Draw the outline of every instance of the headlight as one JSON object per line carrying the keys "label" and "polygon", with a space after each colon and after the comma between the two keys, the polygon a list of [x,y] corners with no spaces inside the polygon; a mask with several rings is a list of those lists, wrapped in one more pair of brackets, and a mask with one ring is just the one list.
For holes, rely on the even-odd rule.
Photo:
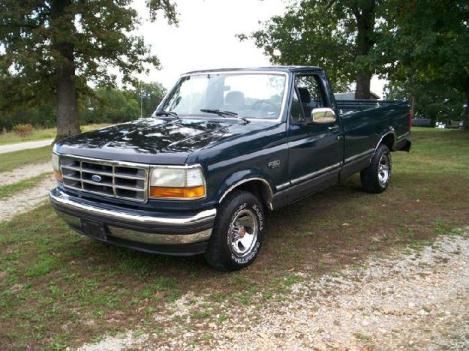
{"label": "headlight", "polygon": [[200,166],[196,166],[192,167],[156,167],[151,170],[150,179],[149,198],[155,198],[180,199],[199,199],[205,197],[206,193],[206,189],[204,176]]}
{"label": "headlight", "polygon": [[60,169],[60,160],[58,155],[54,153],[52,153],[52,165],[55,178],[59,181],[61,181],[63,180],[63,176]]}

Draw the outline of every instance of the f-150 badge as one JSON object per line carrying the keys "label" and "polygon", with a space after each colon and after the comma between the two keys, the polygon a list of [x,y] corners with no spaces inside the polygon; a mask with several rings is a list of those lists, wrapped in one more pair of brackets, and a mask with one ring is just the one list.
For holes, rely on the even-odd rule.
{"label": "f-150 badge", "polygon": [[267,166],[268,166],[268,168],[272,169],[280,167],[280,160],[273,160],[275,161],[270,161]]}

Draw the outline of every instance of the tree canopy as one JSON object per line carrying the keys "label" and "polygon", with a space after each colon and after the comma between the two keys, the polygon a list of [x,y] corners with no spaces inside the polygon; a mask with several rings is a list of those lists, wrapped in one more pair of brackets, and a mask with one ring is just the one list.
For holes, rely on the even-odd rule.
{"label": "tree canopy", "polygon": [[89,123],[104,122],[115,123],[128,121],[140,117],[148,117],[153,113],[165,94],[165,89],[158,83],[139,83],[130,89],[119,89],[107,86],[97,87],[95,93],[82,102],[82,112],[79,119],[84,123]]}
{"label": "tree canopy", "polygon": [[[117,123],[124,122],[138,118],[142,115],[146,117],[150,116],[154,111],[164,96],[166,91],[160,84],[155,82],[149,83],[139,83],[134,86],[125,88],[120,88],[109,86],[99,86],[92,89],[91,93],[85,96],[81,96],[78,101],[78,115],[80,124],[101,123]],[[21,105],[13,111],[0,113],[0,131],[4,129],[9,130],[19,124],[30,124],[36,127],[52,127],[56,124],[55,104],[51,101],[44,101],[43,103],[30,106]]]}
{"label": "tree canopy", "polygon": [[[288,64],[317,65],[325,68],[336,90],[345,89],[352,81],[357,83],[356,98],[368,97],[371,75],[375,74],[388,78],[393,97],[397,95],[416,98],[421,107],[428,105],[429,98],[435,99],[431,111],[453,109],[458,105],[462,110],[462,101],[469,101],[468,61],[469,53],[469,4],[464,0],[331,0],[327,1],[311,0],[296,0],[288,7],[286,13],[280,16],[275,16],[262,24],[260,29],[253,33],[240,35],[241,39],[253,39],[256,45],[264,50],[274,64]],[[454,103],[452,108],[447,107]]]}
{"label": "tree canopy", "polygon": [[155,82],[150,83],[140,82],[134,91],[134,96],[141,101],[141,110],[143,116],[146,117],[151,115],[162,100],[167,90],[160,84]]}
{"label": "tree canopy", "polygon": [[369,98],[370,92],[370,80],[373,73],[380,73],[379,68],[374,65],[374,55],[372,50],[379,35],[379,31],[375,24],[381,10],[380,1],[370,0],[343,0],[329,1],[304,0],[293,2],[287,9],[286,13],[280,16],[275,16],[263,24],[261,29],[253,33],[239,35],[242,40],[252,38],[257,46],[264,49],[273,64],[294,64],[320,66],[325,68],[335,89],[344,89],[353,81],[357,82],[357,93],[359,98]]}
{"label": "tree canopy", "polygon": [[[131,7],[132,0],[32,0],[28,1],[2,0],[0,6],[0,91],[6,104],[0,107],[2,111],[26,104],[39,104],[52,99],[57,100],[57,116],[58,138],[79,133],[77,102],[77,97],[91,93],[88,83],[93,82],[100,85],[113,85],[117,78],[111,67],[119,72],[124,82],[133,82],[135,72],[143,72],[150,67],[158,67],[159,63],[158,58],[151,54],[142,37],[135,34],[139,21],[136,10]],[[175,4],[169,0],[146,0],[151,19],[155,20],[160,13],[171,23],[177,22]]]}
{"label": "tree canopy", "polygon": [[[391,89],[403,91],[409,96],[415,97],[417,104],[417,109],[434,120],[439,112],[456,120],[461,114],[464,103],[469,103],[469,2],[461,0],[444,0],[436,1],[426,0],[412,1],[390,0],[388,20],[384,25],[386,29],[380,43],[380,50],[383,54],[383,59]],[[466,125],[469,128],[469,116],[465,115]]]}

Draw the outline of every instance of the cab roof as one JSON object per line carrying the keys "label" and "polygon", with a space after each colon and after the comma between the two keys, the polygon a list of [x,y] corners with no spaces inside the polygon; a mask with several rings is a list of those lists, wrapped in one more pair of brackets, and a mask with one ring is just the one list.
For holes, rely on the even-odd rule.
{"label": "cab roof", "polygon": [[211,73],[236,72],[244,72],[242,71],[251,72],[266,72],[273,71],[278,72],[293,73],[307,71],[318,71],[323,72],[322,68],[315,66],[282,66],[277,66],[258,67],[248,68],[222,68],[214,69],[198,70],[187,72],[183,75],[197,74],[204,73]]}

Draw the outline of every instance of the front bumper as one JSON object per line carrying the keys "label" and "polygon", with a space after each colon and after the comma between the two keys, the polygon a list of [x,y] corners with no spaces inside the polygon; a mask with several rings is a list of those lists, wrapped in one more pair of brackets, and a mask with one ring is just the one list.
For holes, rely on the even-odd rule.
{"label": "front bumper", "polygon": [[59,188],[54,188],[49,195],[51,204],[59,215],[74,229],[83,234],[98,240],[147,252],[175,255],[193,255],[205,252],[207,243],[210,238],[214,221],[216,216],[216,208],[188,214],[156,212],[121,207],[97,202],[66,194]]}

